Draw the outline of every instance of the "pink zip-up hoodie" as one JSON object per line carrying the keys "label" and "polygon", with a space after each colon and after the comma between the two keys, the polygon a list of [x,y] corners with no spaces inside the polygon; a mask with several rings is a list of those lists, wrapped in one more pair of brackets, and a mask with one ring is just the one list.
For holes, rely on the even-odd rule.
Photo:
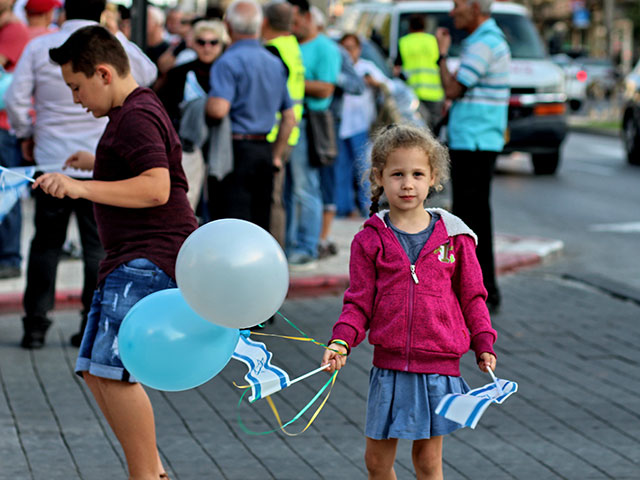
{"label": "pink zip-up hoodie", "polygon": [[485,352],[495,354],[492,347],[498,335],[491,325],[481,271],[475,252],[477,237],[459,218],[442,209],[426,209],[441,216],[415,264],[411,265],[408,257],[392,230],[384,222],[384,212],[380,212],[366,221],[362,230],[355,236],[351,246],[350,269],[350,285],[344,296],[342,313],[333,328],[332,339],[342,339],[354,348],[365,339],[368,329],[370,342],[374,347],[373,365],[381,368],[420,373],[434,373],[460,377],[459,360],[471,347],[477,356]]}

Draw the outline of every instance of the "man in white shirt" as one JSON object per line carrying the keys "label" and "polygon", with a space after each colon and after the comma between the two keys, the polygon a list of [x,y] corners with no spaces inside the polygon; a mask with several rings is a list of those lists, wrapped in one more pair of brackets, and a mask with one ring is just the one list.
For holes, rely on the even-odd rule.
{"label": "man in white shirt", "polygon": [[[14,71],[14,80],[5,97],[10,123],[21,143],[24,160],[35,162],[42,171],[61,171],[66,160],[80,150],[94,152],[107,123],[108,118],[95,118],[78,104],[74,104],[72,96],[62,77],[60,68],[49,61],[49,49],[60,46],[75,31],[85,26],[97,23],[106,4],[105,0],[65,0],[66,19],[58,32],[36,38],[27,45]],[[26,314],[23,320],[24,334],[21,344],[24,348],[41,348],[44,344],[45,334],[51,323],[46,314],[54,305],[56,271],[62,246],[64,242],[71,213],[75,213],[82,243],[84,267],[83,305],[81,330],[70,339],[73,345],[79,346],[97,279],[98,263],[104,254],[98,236],[91,202],[81,199],[57,199],[35,190],[35,234],[31,244],[27,273],[27,282],[23,302]],[[122,43],[129,57],[133,76],[140,85],[147,86],[155,80],[157,73],[156,67],[136,45],[130,42],[119,32],[116,36]],[[71,176],[78,178],[91,178],[91,172],[67,171]],[[29,112],[35,108],[36,118],[34,123]]]}

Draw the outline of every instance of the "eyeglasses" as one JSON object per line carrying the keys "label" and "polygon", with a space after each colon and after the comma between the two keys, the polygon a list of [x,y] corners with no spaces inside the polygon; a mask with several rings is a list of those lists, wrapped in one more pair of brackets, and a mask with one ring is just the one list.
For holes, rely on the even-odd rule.
{"label": "eyeglasses", "polygon": [[200,46],[204,46],[208,44],[209,45],[214,46],[220,43],[220,39],[206,40],[199,38],[194,41]]}

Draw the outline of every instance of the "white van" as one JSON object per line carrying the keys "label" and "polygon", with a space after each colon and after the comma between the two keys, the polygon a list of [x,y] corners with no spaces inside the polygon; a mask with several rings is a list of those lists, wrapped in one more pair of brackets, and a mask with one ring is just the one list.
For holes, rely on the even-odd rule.
{"label": "white van", "polygon": [[[492,15],[504,33],[511,48],[512,60],[510,76],[511,93],[507,137],[504,152],[522,151],[531,153],[535,174],[554,174],[559,164],[561,144],[567,133],[566,102],[563,71],[551,61],[525,7],[513,3],[499,1],[492,4]],[[434,33],[438,26],[449,28],[452,36],[452,45],[449,52],[448,65],[453,72],[457,68],[462,39],[466,36],[466,32],[455,29],[449,13],[453,7],[453,1],[403,1],[394,3],[361,2],[345,5],[344,12],[334,27],[343,32],[351,32],[369,38],[382,49],[391,62],[395,60],[398,50],[398,39],[407,34],[410,16],[417,13],[425,16],[427,32]]]}

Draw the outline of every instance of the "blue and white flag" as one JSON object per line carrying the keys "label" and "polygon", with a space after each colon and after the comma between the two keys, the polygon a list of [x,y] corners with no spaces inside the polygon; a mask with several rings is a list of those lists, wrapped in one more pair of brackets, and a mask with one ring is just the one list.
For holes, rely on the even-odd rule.
{"label": "blue and white flag", "polygon": [[518,383],[502,379],[496,379],[495,381],[484,386],[470,391],[465,394],[448,394],[444,396],[436,408],[435,412],[450,420],[470,428],[474,429],[486,409],[493,403],[501,404],[518,389]]}
{"label": "blue and white flag", "polygon": [[20,197],[25,196],[29,185],[33,180],[33,176],[35,173],[35,167],[20,167],[8,168],[0,166],[0,223],[7,214],[14,206]]}
{"label": "blue and white flag", "polygon": [[266,397],[290,385],[290,378],[286,371],[271,364],[272,353],[266,348],[265,344],[251,340],[242,330],[238,342],[232,357],[246,364],[250,371],[243,377],[251,386],[252,394],[249,398],[250,402]]}

